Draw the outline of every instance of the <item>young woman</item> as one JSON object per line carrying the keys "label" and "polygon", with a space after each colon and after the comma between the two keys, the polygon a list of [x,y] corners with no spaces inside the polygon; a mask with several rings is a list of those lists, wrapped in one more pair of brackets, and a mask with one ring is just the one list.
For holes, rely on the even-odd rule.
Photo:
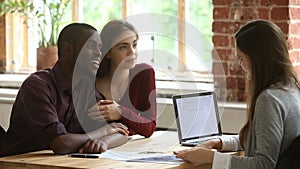
{"label": "young woman", "polygon": [[156,91],[154,70],[149,64],[136,64],[137,54],[138,33],[137,32],[133,25],[124,20],[112,20],[103,27],[101,32],[102,48],[101,50],[104,55],[97,73],[96,82],[96,87],[106,100],[100,100],[98,107],[90,110],[89,117],[94,120],[101,122],[105,121],[112,122],[117,121],[125,125],[129,128],[129,135],[138,134],[148,137],[152,135],[156,127]]}
{"label": "young woman", "polygon": [[[255,20],[248,23],[241,27],[235,35],[237,56],[238,57],[242,68],[246,74],[248,112],[248,119],[245,125],[240,132],[239,137],[229,137],[212,140],[189,150],[174,152],[177,156],[195,164],[212,163],[214,169],[220,168],[243,169],[270,169],[275,168],[280,157],[291,143],[300,133],[300,94],[299,90],[300,86],[299,81],[289,58],[289,54],[285,37],[280,28],[270,21],[260,20]],[[211,149],[224,150],[236,150],[243,147],[245,153],[245,157],[235,156],[214,151]]]}

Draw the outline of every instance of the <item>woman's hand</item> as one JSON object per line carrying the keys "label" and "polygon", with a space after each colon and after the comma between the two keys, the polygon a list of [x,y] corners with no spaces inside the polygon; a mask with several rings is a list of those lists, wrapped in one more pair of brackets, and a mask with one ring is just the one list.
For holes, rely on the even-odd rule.
{"label": "woman's hand", "polygon": [[221,139],[213,139],[196,146],[196,147],[189,149],[180,151],[176,151],[172,152],[177,156],[175,157],[181,158],[197,165],[208,163],[212,163],[214,155],[214,151],[216,151],[211,149],[215,149],[220,150],[222,147],[222,143]]}
{"label": "woman's hand", "polygon": [[103,132],[105,136],[114,134],[116,133],[120,133],[124,135],[128,136],[129,132],[127,127],[121,123],[111,123],[109,124],[108,124],[100,128],[101,131],[99,132]]}
{"label": "woman's hand", "polygon": [[83,146],[79,151],[79,153],[101,153],[105,152],[108,148],[107,142],[106,144],[104,141],[96,139],[89,139]]}
{"label": "woman's hand", "polygon": [[97,104],[88,110],[88,116],[93,120],[99,121],[100,122],[105,120],[108,121],[112,121],[119,120],[121,117],[121,109],[117,103],[115,101],[111,100],[100,100]]}
{"label": "woman's hand", "polygon": [[222,148],[222,143],[221,139],[216,138],[218,139],[213,139],[205,142],[196,146],[196,147],[200,147],[210,149],[214,149],[221,150]]}
{"label": "woman's hand", "polygon": [[176,151],[172,152],[176,155],[177,158],[182,158],[182,159],[192,163],[196,165],[199,165],[208,163],[212,163],[213,161],[214,155],[214,151],[210,149],[199,147],[193,147],[195,148],[188,149],[186,150]]}

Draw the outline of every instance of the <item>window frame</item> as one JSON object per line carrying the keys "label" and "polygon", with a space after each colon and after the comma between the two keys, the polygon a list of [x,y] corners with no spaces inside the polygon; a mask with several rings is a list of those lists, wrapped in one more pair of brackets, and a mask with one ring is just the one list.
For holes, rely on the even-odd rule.
{"label": "window frame", "polygon": [[[24,37],[23,42],[23,55],[22,64],[23,66],[19,71],[13,70],[13,67],[8,67],[9,65],[8,61],[16,54],[12,51],[16,51],[15,47],[17,43],[21,43],[17,40],[19,36],[14,37],[12,32],[16,31],[16,29],[8,29],[9,27],[14,28],[20,28],[20,26],[15,26],[17,21],[21,18],[15,14],[9,14],[3,19],[5,23],[5,40],[4,47],[7,51],[5,53],[0,55],[0,59],[2,59],[2,65],[0,65],[0,70],[4,70],[7,73],[18,73],[34,71],[34,68],[29,66],[28,61],[28,52],[29,48],[28,39],[28,24],[23,24],[23,32]],[[178,55],[178,72],[182,72],[186,71],[186,48],[184,43],[185,37],[185,26],[184,22],[178,22],[178,35],[177,39],[178,47],[177,45]],[[80,22],[82,17],[81,0],[72,0],[72,22]],[[122,17],[125,18],[132,14],[132,5],[134,2],[134,0],[122,0]],[[187,0],[178,0],[178,18],[184,21],[186,20],[186,6]],[[9,39],[13,40],[8,42]]]}

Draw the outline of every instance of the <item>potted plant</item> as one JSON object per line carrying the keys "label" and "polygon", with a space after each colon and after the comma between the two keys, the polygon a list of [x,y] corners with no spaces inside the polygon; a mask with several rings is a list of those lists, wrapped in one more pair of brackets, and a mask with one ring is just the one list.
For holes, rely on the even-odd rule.
{"label": "potted plant", "polygon": [[[30,26],[36,26],[38,30],[38,36],[37,63],[37,70],[42,69],[46,67],[53,66],[57,59],[57,40],[59,32],[59,27],[62,21],[62,17],[68,5],[70,4],[71,0],[40,0],[35,3],[30,0],[8,0],[0,2],[0,15],[11,13],[18,13],[24,17],[25,21],[31,20],[34,24]],[[49,49],[50,53],[46,53]],[[54,58],[50,57],[54,54]]]}

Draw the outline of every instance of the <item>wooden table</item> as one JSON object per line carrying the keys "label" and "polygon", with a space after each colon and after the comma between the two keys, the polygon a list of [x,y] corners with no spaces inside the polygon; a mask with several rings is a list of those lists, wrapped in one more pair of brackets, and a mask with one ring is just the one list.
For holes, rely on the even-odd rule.
{"label": "wooden table", "polygon": [[[34,152],[12,156],[4,157],[0,158],[0,169],[19,169],[23,168],[38,169],[50,169],[73,168],[110,169],[120,169],[124,168],[139,169],[160,169],[164,168],[173,169],[192,169],[196,168],[201,169],[210,169],[211,165],[194,166],[190,163],[174,164],[149,163],[139,162],[129,162],[106,158],[78,158],[66,156],[58,155],[54,155],[51,150],[46,150],[42,151]],[[119,147],[109,150],[110,151],[115,153],[122,152],[130,152],[140,154],[146,153],[171,154],[173,150],[178,150],[188,148],[178,145],[178,139],[177,132],[171,131],[156,131],[152,137],[146,139],[142,137],[138,136],[133,136],[129,142]]]}

